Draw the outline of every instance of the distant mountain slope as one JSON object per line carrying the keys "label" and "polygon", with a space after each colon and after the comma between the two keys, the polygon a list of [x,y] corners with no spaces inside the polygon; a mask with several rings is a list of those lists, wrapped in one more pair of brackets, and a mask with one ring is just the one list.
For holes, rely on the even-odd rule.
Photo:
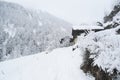
{"label": "distant mountain slope", "polygon": [[32,54],[40,52],[46,50],[50,50],[58,47],[69,46],[69,43],[66,42],[65,44],[60,44],[60,42],[59,42],[61,38],[68,36],[70,37],[71,36],[72,26],[71,24],[63,20],[59,19],[56,17],[46,12],[31,10],[25,8],[19,5],[18,4],[1,1],[0,2],[0,60],[4,60],[6,59],[18,57],[24,55]]}

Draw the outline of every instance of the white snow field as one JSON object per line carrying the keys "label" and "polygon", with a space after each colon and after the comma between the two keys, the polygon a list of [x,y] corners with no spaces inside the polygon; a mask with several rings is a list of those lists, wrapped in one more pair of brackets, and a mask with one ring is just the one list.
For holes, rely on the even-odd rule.
{"label": "white snow field", "polygon": [[0,62],[0,80],[94,80],[94,78],[89,75],[86,75],[80,68],[81,63],[82,65],[82,55],[79,49],[77,49],[74,51],[72,51],[72,47],[67,47],[69,48],[62,48],[56,49],[50,52],[44,52],[37,54],[24,57],[2,62]]}

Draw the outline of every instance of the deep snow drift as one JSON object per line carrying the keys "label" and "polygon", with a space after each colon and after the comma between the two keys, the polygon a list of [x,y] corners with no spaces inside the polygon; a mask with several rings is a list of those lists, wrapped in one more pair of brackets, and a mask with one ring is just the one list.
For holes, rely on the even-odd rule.
{"label": "deep snow drift", "polygon": [[82,62],[82,55],[79,49],[77,49],[74,51],[72,51],[72,47],[67,47],[69,48],[64,48],[56,49],[51,52],[41,52],[43,53],[33,55],[20,58],[12,60],[6,61],[0,63],[0,80],[94,80],[94,78],[87,75],[81,70],[80,69],[80,65]]}

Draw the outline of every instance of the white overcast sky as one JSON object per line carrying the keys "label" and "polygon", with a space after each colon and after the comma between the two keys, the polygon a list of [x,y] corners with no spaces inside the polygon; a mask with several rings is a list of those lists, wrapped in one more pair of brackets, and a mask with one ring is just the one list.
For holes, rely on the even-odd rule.
{"label": "white overcast sky", "polygon": [[96,21],[102,20],[103,15],[104,17],[105,12],[111,11],[110,10],[112,6],[111,7],[112,3],[116,0],[6,0],[6,1],[19,3],[20,4],[28,8],[40,9],[48,12],[56,16],[65,20],[74,24],[88,23],[92,23]]}

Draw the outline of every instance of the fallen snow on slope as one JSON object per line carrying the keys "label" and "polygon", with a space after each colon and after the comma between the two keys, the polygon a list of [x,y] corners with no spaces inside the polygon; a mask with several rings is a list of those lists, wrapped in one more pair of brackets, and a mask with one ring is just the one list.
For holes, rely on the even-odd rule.
{"label": "fallen snow on slope", "polygon": [[44,52],[42,53],[29,56],[24,57],[17,59],[6,61],[0,63],[0,80],[94,80],[94,78],[88,75],[84,74],[82,70],[80,70],[80,65],[82,62],[82,55],[80,51],[81,50],[76,49],[75,51],[72,51],[72,47],[68,47],[70,48],[64,48],[56,49],[49,53],[48,52]]}

